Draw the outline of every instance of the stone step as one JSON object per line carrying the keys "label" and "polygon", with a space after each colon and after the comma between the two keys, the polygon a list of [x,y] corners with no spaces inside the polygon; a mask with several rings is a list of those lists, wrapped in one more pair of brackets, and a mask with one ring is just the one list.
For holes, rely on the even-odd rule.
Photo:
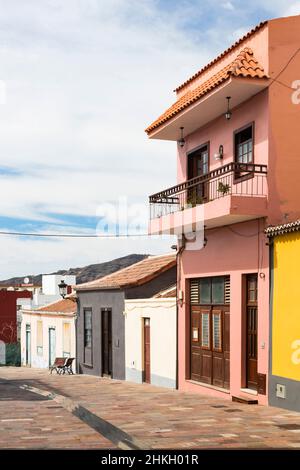
{"label": "stone step", "polygon": [[256,404],[258,404],[258,399],[254,398],[248,398],[241,396],[232,396],[232,401],[235,402],[251,405]]}

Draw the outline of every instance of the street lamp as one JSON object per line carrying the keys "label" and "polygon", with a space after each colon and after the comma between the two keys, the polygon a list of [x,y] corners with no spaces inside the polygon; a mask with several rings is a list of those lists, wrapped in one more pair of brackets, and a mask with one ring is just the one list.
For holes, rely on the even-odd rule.
{"label": "street lamp", "polygon": [[60,284],[58,284],[59,290],[59,292],[62,298],[64,299],[67,294],[68,286],[65,282],[64,280],[61,280]]}

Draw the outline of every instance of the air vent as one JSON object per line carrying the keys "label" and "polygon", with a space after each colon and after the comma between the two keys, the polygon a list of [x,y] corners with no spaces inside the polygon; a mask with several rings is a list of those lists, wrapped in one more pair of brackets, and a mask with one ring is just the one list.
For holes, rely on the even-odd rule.
{"label": "air vent", "polygon": [[198,279],[192,279],[190,282],[190,302],[192,305],[195,304],[199,304],[199,283]]}
{"label": "air vent", "polygon": [[225,304],[230,304],[230,276],[226,276],[224,281],[225,287]]}

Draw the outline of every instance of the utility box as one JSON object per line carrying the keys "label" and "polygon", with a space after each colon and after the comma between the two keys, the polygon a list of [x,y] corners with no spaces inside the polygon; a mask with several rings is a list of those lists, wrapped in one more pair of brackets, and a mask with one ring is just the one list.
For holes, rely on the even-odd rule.
{"label": "utility box", "polygon": [[284,399],[286,398],[286,386],[281,384],[276,384],[276,397]]}

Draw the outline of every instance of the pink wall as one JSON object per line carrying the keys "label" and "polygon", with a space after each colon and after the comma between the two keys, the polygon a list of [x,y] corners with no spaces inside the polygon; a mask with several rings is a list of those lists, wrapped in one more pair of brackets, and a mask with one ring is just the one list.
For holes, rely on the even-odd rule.
{"label": "pink wall", "polygon": [[[269,129],[268,120],[268,98],[267,91],[263,91],[255,96],[251,99],[234,110],[230,121],[226,121],[224,115],[194,133],[186,137],[186,143],[183,149],[179,148],[177,162],[177,179],[179,183],[187,179],[187,158],[186,154],[198,146],[210,142],[210,170],[214,170],[224,164],[234,161],[233,136],[234,131],[252,122],[255,122],[254,141],[255,139],[254,154],[254,159],[255,163],[268,164],[268,133]],[[214,154],[218,152],[220,143],[224,148],[224,155],[223,162],[214,160]]]}
{"label": "pink wall", "polygon": [[269,147],[270,157],[269,174],[271,198],[269,204],[273,220],[270,222],[275,224],[292,221],[300,218],[300,188],[299,184],[300,164],[300,104],[293,103],[292,98],[294,91],[291,87],[293,82],[300,79],[300,34],[300,16],[272,20],[269,24],[269,41],[270,45],[269,58],[272,76],[276,77],[281,83],[274,81],[269,88]]}
{"label": "pink wall", "polygon": [[[265,244],[264,229],[264,219],[260,219],[234,225],[234,227],[224,227],[207,231],[206,236],[208,241],[206,247],[198,251],[183,251],[181,265],[181,288],[185,293],[184,304],[179,310],[178,340],[179,350],[179,389],[200,392],[219,396],[220,392],[186,381],[190,353],[189,334],[189,322],[190,308],[188,294],[187,279],[194,277],[204,277],[218,275],[230,275],[231,281],[230,326],[230,394],[250,397],[241,391],[243,384],[245,360],[244,342],[245,338],[242,325],[245,316],[242,299],[242,275],[250,273],[259,273],[258,280],[258,372],[267,374],[268,370],[269,298],[268,248]],[[267,402],[266,396],[259,395],[259,402],[263,404]],[[231,395],[224,394],[225,399]]]}

